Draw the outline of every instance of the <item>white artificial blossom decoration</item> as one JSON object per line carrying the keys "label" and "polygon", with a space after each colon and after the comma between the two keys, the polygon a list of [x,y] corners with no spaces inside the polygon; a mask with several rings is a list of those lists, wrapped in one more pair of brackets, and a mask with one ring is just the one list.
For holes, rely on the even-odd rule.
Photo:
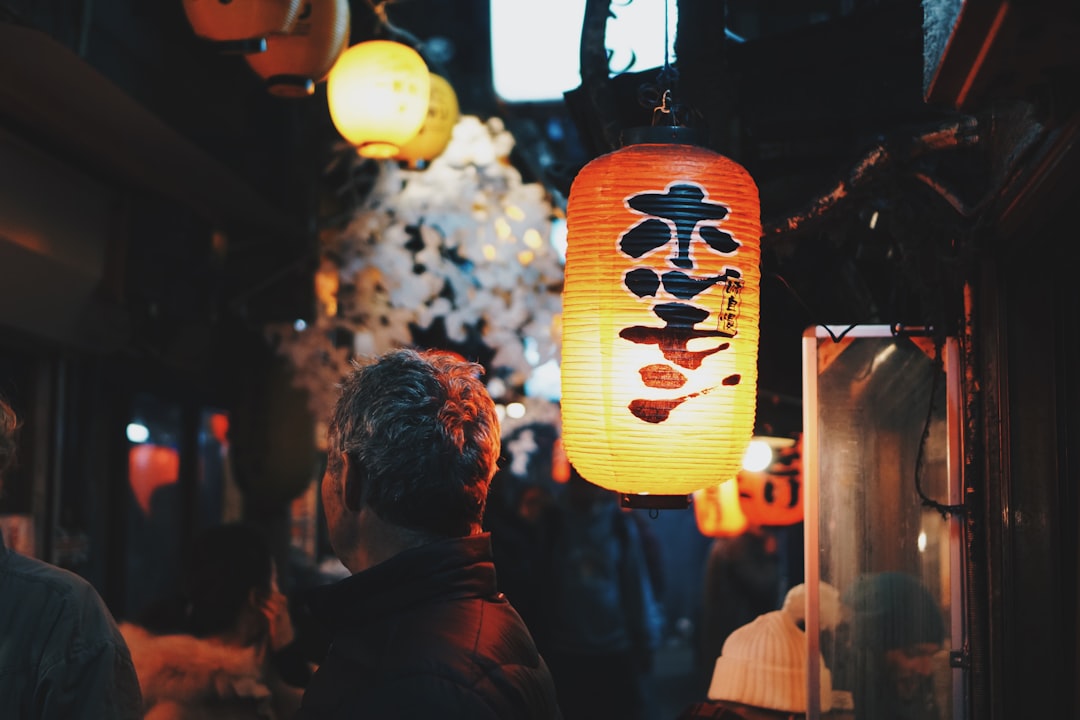
{"label": "white artificial blossom decoration", "polygon": [[[555,211],[542,184],[525,182],[508,159],[515,142],[501,120],[463,116],[455,127],[448,148],[424,170],[409,170],[392,161],[380,161],[373,186],[351,210],[349,221],[339,230],[324,230],[320,238],[323,267],[336,268],[339,289],[335,315],[320,307],[319,316],[302,331],[285,322],[268,330],[294,368],[295,382],[308,391],[313,416],[327,419],[336,396],[336,384],[348,370],[350,360],[373,356],[413,343],[411,325],[427,330],[440,317],[452,342],[463,342],[471,329],[493,353],[489,376],[499,375],[511,387],[523,387],[535,368],[561,356],[555,328],[561,311],[562,261],[548,240]],[[540,421],[558,424],[558,407],[548,399],[526,398],[527,415],[519,421],[504,419],[504,436],[517,425]],[[356,157],[355,163],[373,162]],[[342,338],[352,338],[344,348]]]}

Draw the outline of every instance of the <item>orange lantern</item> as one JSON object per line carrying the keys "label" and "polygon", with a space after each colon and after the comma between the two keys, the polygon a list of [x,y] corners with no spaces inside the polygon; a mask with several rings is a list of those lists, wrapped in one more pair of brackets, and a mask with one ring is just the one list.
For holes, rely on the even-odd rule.
{"label": "orange lantern", "polygon": [[137,504],[146,516],[151,515],[151,503],[154,492],[160,488],[177,482],[179,475],[179,454],[175,448],[150,444],[139,444],[131,447],[129,451],[129,483]]}
{"label": "orange lantern", "polygon": [[426,117],[430,98],[430,72],[418,52],[404,44],[385,40],[372,40],[359,43],[344,51],[330,72],[327,81],[327,97],[331,118],[339,133],[356,148],[359,154],[366,157],[387,159],[395,157],[420,130]]}
{"label": "orange lantern", "polygon": [[414,169],[438,156],[447,148],[459,116],[459,107],[456,94],[450,83],[433,72],[430,76],[430,96],[426,118],[417,134],[402,147],[395,158],[405,162]]}
{"label": "orange lantern", "polygon": [[313,94],[315,84],[323,81],[348,44],[350,31],[350,13],[348,0],[307,0],[303,5],[303,11],[290,32],[268,36],[265,52],[244,55],[246,62],[265,81],[269,92],[280,97],[303,97]]}
{"label": "orange lantern", "polygon": [[744,168],[714,151],[684,143],[686,128],[649,128],[637,133],[637,142],[590,161],[575,178],[568,202],[562,345],[562,414],[564,443],[570,461],[591,482],[626,495],[685,495],[737,475],[755,424],[761,228],[757,186]]}
{"label": "orange lantern", "polygon": [[302,0],[183,0],[183,8],[190,24],[196,35],[203,39],[220,43],[262,39],[272,34],[290,32],[301,12]]}
{"label": "orange lantern", "polygon": [[693,504],[697,526],[702,535],[709,537],[732,537],[740,535],[746,530],[748,523],[740,505],[738,481],[728,479],[727,481],[698,490],[693,493]]}
{"label": "orange lantern", "polygon": [[751,524],[778,526],[797,524],[803,520],[803,488],[800,438],[795,444],[774,448],[775,459],[764,471],[752,472],[744,469],[739,472],[737,479],[742,511]]}

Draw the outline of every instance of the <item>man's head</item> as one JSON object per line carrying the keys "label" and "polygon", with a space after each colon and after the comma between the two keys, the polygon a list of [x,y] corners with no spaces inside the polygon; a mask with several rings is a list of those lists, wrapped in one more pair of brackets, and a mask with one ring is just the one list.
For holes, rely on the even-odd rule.
{"label": "man's head", "polygon": [[2,481],[7,471],[14,461],[16,446],[16,435],[19,423],[13,408],[8,404],[4,398],[0,396],[0,487],[2,487]]}
{"label": "man's head", "polygon": [[340,557],[356,540],[350,527],[354,515],[368,509],[381,521],[429,538],[466,536],[480,531],[487,493],[500,453],[499,423],[492,401],[480,379],[481,367],[447,352],[402,350],[386,354],[370,364],[356,367],[345,379],[328,428],[328,462],[323,484],[323,496],[332,542]]}

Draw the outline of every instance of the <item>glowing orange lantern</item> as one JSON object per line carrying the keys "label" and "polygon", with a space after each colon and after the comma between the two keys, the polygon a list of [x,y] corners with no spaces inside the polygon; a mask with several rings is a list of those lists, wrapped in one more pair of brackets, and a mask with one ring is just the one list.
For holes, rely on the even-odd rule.
{"label": "glowing orange lantern", "polygon": [[302,0],[189,0],[183,0],[183,8],[190,24],[198,37],[215,42],[223,43],[264,38],[273,33],[286,33],[292,29],[301,12]]}
{"label": "glowing orange lantern", "polygon": [[137,503],[144,514],[149,516],[151,512],[151,503],[154,492],[160,488],[177,482],[179,475],[179,454],[175,448],[150,444],[139,444],[131,447],[129,451],[129,483]]}
{"label": "glowing orange lantern", "polygon": [[407,162],[409,166],[414,168],[439,156],[447,148],[459,116],[459,106],[456,94],[450,83],[440,76],[432,73],[430,77],[431,90],[426,119],[417,134],[402,147],[395,159]]}
{"label": "glowing orange lantern", "polygon": [[324,81],[332,67],[348,45],[350,30],[350,13],[348,0],[307,0],[295,25],[289,32],[267,36],[265,52],[244,55],[247,64],[265,81],[269,92],[280,97],[303,97],[313,94],[315,84]]}
{"label": "glowing orange lantern", "polygon": [[756,472],[741,469],[737,478],[742,511],[750,523],[757,525],[770,525],[777,526],[797,524],[803,520],[803,489],[800,439],[794,445],[775,449],[776,458],[764,471]]}
{"label": "glowing orange lantern", "polygon": [[629,495],[685,495],[737,475],[755,420],[759,307],[760,211],[756,185],[743,167],[716,152],[682,142],[684,128],[648,128],[631,144],[589,162],[575,178],[568,202],[562,345],[562,401],[563,438],[569,459],[590,482]]}
{"label": "glowing orange lantern", "polygon": [[748,523],[740,505],[738,481],[729,480],[722,483],[698,490],[693,493],[693,504],[697,526],[702,535],[709,537],[731,537],[738,536],[746,530]]}
{"label": "glowing orange lantern", "polygon": [[430,96],[430,72],[418,52],[404,44],[385,40],[373,40],[359,43],[345,50],[329,73],[327,84],[328,103],[332,121],[340,134],[357,149],[359,154],[366,157],[389,159],[397,155],[403,146],[417,134],[426,119]]}
{"label": "glowing orange lantern", "polygon": [[227,414],[218,412],[212,414],[209,418],[209,425],[212,436],[220,445],[227,445],[228,441],[229,419]]}

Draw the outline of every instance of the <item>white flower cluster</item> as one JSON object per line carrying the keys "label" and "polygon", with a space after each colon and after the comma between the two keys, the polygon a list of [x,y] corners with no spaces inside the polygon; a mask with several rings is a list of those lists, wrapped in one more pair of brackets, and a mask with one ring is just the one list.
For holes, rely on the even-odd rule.
{"label": "white flower cluster", "polygon": [[[426,330],[440,318],[451,341],[460,342],[481,330],[484,344],[494,352],[490,370],[506,380],[499,387],[523,387],[535,368],[560,357],[557,332],[563,277],[561,258],[548,240],[554,209],[540,183],[525,183],[508,159],[514,140],[500,120],[463,116],[455,127],[448,148],[424,170],[407,170],[391,160],[379,163],[378,177],[342,231],[323,233],[323,273],[337,273],[337,311],[321,312],[315,323],[303,330],[282,326],[271,328],[282,352],[291,358],[298,383],[309,391],[315,417],[327,418],[338,380],[347,371],[350,358],[376,355],[413,343],[410,324]],[[529,398],[529,408],[548,419],[558,411],[536,407],[537,399]],[[340,347],[343,338],[350,337],[350,347]]]}

